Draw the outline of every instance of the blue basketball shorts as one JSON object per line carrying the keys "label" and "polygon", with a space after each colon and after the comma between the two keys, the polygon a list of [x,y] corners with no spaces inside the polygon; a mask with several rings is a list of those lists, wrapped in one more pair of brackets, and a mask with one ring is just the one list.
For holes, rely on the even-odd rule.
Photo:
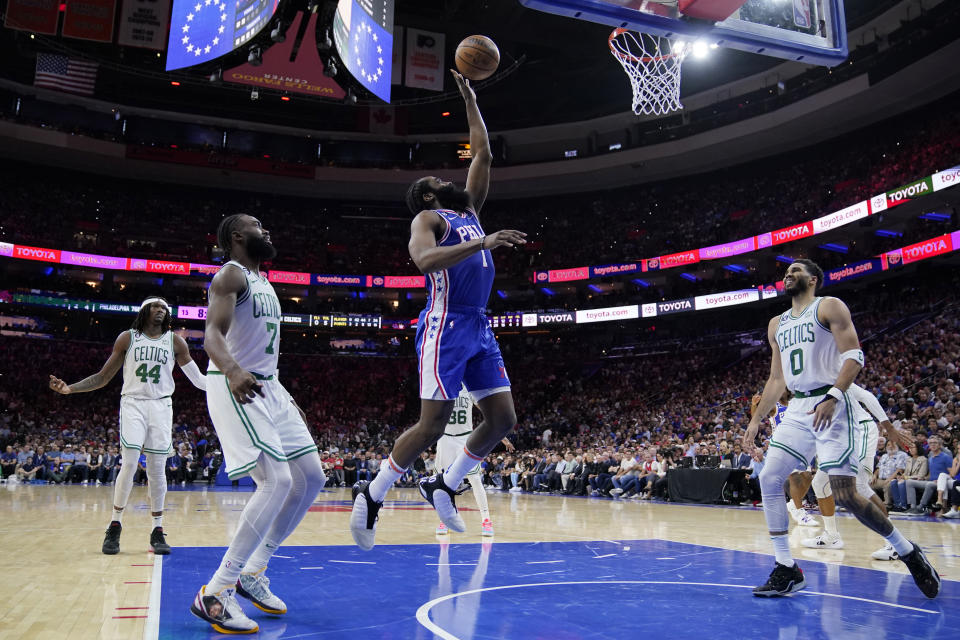
{"label": "blue basketball shorts", "polygon": [[429,308],[420,313],[416,339],[418,360],[420,399],[448,400],[456,398],[463,383],[470,393],[510,387],[510,382],[498,344],[483,311],[469,307],[459,308],[449,305],[445,309]]}

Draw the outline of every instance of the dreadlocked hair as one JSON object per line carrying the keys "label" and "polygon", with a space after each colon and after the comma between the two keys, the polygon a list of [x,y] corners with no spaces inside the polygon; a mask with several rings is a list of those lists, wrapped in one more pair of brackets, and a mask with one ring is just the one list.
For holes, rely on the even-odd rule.
{"label": "dreadlocked hair", "polygon": [[824,272],[813,260],[802,258],[793,261],[793,262],[802,264],[811,276],[815,276],[817,279],[817,283],[814,290],[821,288],[824,282]]}
{"label": "dreadlocked hair", "polygon": [[225,262],[231,260],[232,234],[236,225],[245,214],[232,214],[222,219],[217,230],[217,243],[223,253]]}
{"label": "dreadlocked hair", "polygon": [[415,215],[420,213],[424,209],[425,205],[423,198],[425,194],[430,193],[430,189],[425,178],[420,178],[411,184],[407,191],[405,200],[409,210]]}
{"label": "dreadlocked hair", "polygon": [[[131,326],[135,333],[142,334],[147,325],[152,304],[140,309]],[[171,324],[171,316],[168,303],[167,310],[164,319],[161,324],[161,331],[165,333],[170,330]],[[168,302],[160,296],[150,296],[159,299]]]}

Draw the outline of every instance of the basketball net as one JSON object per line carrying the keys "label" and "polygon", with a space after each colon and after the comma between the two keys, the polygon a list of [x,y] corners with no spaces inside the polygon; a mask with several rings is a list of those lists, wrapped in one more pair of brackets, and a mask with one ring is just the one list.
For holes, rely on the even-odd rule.
{"label": "basketball net", "polygon": [[616,28],[609,37],[609,46],[612,54],[618,60],[630,79],[633,95],[632,109],[636,115],[660,115],[682,109],[679,97],[682,64],[689,51],[689,47],[681,41],[672,42],[668,39],[642,33],[635,33],[622,28]]}

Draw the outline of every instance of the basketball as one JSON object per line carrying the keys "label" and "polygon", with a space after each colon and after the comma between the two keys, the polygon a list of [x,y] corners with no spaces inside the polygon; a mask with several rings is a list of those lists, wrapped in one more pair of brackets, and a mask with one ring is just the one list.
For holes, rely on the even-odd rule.
{"label": "basketball", "polygon": [[499,51],[495,43],[488,37],[481,35],[472,35],[460,42],[455,52],[455,63],[457,68],[462,75],[470,80],[479,81],[490,77],[497,69],[500,59]]}

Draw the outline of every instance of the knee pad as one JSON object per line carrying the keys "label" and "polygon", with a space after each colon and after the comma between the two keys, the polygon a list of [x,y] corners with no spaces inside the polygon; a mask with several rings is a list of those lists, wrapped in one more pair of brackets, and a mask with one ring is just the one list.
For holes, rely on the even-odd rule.
{"label": "knee pad", "polygon": [[832,497],[832,489],[830,485],[829,475],[824,470],[818,470],[814,477],[811,485],[818,500],[821,499]]}

